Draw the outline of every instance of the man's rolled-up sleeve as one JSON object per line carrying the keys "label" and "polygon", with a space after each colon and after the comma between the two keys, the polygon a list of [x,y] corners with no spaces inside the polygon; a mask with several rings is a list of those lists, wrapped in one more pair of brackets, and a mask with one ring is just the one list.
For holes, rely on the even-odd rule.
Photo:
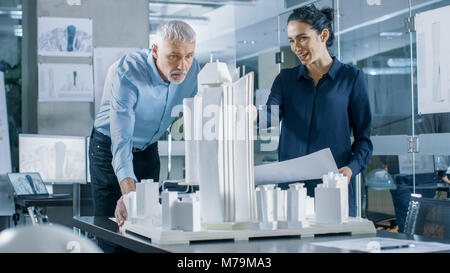
{"label": "man's rolled-up sleeve", "polygon": [[135,119],[135,107],[137,100],[137,87],[127,79],[125,75],[118,75],[115,79],[112,85],[111,94],[110,125],[111,141],[112,143],[111,148],[113,157],[112,164],[115,173],[119,183],[125,178],[130,177],[137,181],[133,168],[133,156],[132,152],[133,144],[132,138],[134,129]]}

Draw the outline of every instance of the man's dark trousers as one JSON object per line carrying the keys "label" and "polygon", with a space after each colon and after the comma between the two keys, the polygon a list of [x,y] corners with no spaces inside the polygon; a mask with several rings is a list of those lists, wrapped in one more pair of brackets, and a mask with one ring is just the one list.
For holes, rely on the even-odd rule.
{"label": "man's dark trousers", "polygon": [[[93,129],[90,139],[89,148],[89,152],[91,183],[94,207],[94,216],[104,216],[113,217],[118,199],[122,196],[119,184],[112,165],[111,138]],[[140,181],[143,179],[152,179],[159,182],[160,163],[158,151],[157,141],[147,147],[145,150],[133,152],[133,167],[136,178]],[[122,249],[114,245],[103,240],[99,239],[99,246],[106,252],[120,252]]]}

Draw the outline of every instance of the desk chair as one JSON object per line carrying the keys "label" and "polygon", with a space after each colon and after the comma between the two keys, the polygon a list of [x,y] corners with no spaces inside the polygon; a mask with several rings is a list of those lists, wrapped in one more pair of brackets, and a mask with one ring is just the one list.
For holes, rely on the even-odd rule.
{"label": "desk chair", "polygon": [[417,196],[412,196],[409,204],[404,233],[409,236],[418,235],[434,240],[443,240],[447,241],[450,240],[450,200],[439,200],[427,198],[421,198]]}

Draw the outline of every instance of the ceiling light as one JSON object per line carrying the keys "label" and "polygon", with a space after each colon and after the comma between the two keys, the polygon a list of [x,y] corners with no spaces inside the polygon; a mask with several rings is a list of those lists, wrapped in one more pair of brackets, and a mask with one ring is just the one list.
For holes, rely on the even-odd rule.
{"label": "ceiling light", "polygon": [[374,76],[377,75],[408,75],[412,72],[411,71],[409,67],[400,67],[372,68],[367,67],[363,68],[363,72],[366,74]]}
{"label": "ceiling light", "polygon": [[209,22],[209,18],[208,17],[200,16],[191,16],[171,15],[157,15],[149,14],[149,20],[152,21],[161,21],[161,20],[165,21],[176,20],[180,20],[192,22],[194,21],[197,22]]}
{"label": "ceiling light", "polygon": [[18,37],[22,37],[23,35],[23,30],[21,25],[15,25],[14,28],[14,35]]}
{"label": "ceiling light", "polygon": [[381,5],[381,0],[366,0],[367,4],[371,6],[373,5],[377,5],[377,6]]}
{"label": "ceiling light", "polygon": [[398,37],[403,35],[403,33],[401,32],[380,32],[379,35],[381,37]]}
{"label": "ceiling light", "polygon": [[[390,67],[408,67],[412,64],[410,64],[410,59],[408,58],[389,58],[387,61],[387,65]],[[413,66],[416,66],[416,59],[413,59]]]}
{"label": "ceiling light", "polygon": [[10,11],[9,14],[9,16],[11,19],[20,20],[22,19],[22,11]]}
{"label": "ceiling light", "polygon": [[256,41],[254,40],[249,40],[251,41],[245,40],[242,40],[238,41],[238,43],[243,44],[252,44],[252,45],[256,44]]}
{"label": "ceiling light", "polygon": [[2,9],[4,10],[0,10],[0,15],[9,15],[10,18],[15,19],[20,19],[18,20],[22,19],[22,11],[20,10],[8,10]]}

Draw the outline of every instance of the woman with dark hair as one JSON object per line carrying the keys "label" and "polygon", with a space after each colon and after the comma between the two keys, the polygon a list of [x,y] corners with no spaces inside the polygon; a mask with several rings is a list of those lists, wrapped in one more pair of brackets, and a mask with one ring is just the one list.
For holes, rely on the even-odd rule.
{"label": "woman with dark hair", "polygon": [[[282,123],[279,145],[279,160],[282,161],[306,155],[329,147],[332,153],[340,172],[347,176],[349,184],[349,216],[356,216],[356,209],[353,185],[355,176],[367,167],[373,150],[370,138],[371,114],[367,89],[363,73],[356,67],[342,63],[335,57],[331,55],[329,49],[333,43],[334,37],[332,25],[333,21],[333,11],[330,7],[319,10],[312,4],[295,10],[288,18],[287,32],[292,51],[299,59],[301,63],[298,67],[282,70],[273,83],[267,103],[269,115],[272,106],[279,106],[279,117]],[[309,196],[314,196],[314,189],[320,180],[305,181],[307,190]],[[354,140],[351,144],[351,131],[353,131]],[[283,188],[288,185],[281,185]]]}

